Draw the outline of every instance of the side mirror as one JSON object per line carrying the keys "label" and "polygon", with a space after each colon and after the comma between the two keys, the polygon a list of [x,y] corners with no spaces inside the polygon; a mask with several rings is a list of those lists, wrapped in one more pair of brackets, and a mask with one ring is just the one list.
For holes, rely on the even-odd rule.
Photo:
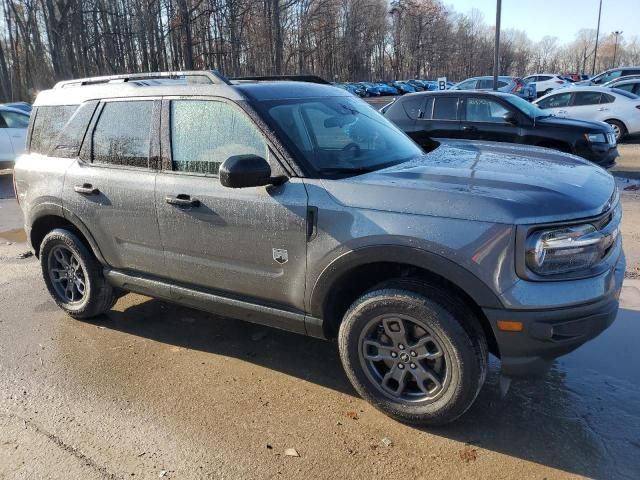
{"label": "side mirror", "polygon": [[271,169],[267,161],[258,155],[250,155],[241,155],[231,156],[220,165],[219,173],[220,182],[224,187],[235,188],[255,187],[278,184],[282,183],[287,177],[271,177]]}
{"label": "side mirror", "polygon": [[517,115],[513,112],[508,112],[504,114],[503,118],[505,122],[515,126],[519,123],[519,121]]}

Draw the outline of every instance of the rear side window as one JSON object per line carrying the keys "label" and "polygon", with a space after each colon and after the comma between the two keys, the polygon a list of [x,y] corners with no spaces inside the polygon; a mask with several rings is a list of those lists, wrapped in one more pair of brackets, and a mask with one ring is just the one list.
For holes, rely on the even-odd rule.
{"label": "rear side window", "polygon": [[15,112],[7,111],[0,111],[0,116],[2,118],[5,128],[12,128],[27,129],[29,121],[29,116]]}
{"label": "rear side window", "polygon": [[[173,170],[178,171],[217,175],[221,164],[230,156],[252,154],[268,159],[266,142],[263,136],[247,115],[237,107],[224,102],[200,100],[177,100],[171,102],[171,143]],[[344,141],[335,134],[319,140],[340,144]]]}
{"label": "rear side window", "polygon": [[537,79],[537,81],[547,81],[552,79],[552,77],[550,76],[538,76]]}
{"label": "rear side window", "polygon": [[599,92],[577,92],[574,96],[572,106],[581,106],[594,105],[599,104],[602,94]]}
{"label": "rear side window", "polygon": [[457,120],[458,97],[437,97],[434,99],[433,118],[435,120]]}
{"label": "rear side window", "polygon": [[125,101],[105,103],[93,133],[92,140],[92,162],[98,163],[139,167],[148,167],[148,160],[150,144],[150,133],[153,103],[152,101]]}
{"label": "rear side window", "polygon": [[37,107],[32,115],[35,115],[30,144],[30,151],[43,154],[48,154],[57,138],[64,126],[76,110],[79,105],[61,105],[59,106],[41,106]]}
{"label": "rear side window", "polygon": [[410,118],[414,120],[419,118],[420,114],[424,112],[424,108],[423,108],[425,100],[424,96],[415,96],[411,97],[405,97],[402,101],[402,105],[406,114]]}

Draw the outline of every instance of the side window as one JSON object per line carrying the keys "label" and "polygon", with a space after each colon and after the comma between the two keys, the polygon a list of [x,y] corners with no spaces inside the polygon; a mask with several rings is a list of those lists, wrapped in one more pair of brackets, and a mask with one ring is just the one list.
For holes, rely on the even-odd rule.
{"label": "side window", "polygon": [[38,106],[32,114],[35,115],[34,123],[31,136],[30,151],[43,154],[48,154],[62,129],[77,109],[78,105],[63,105],[59,106]]}
{"label": "side window", "polygon": [[0,115],[4,121],[6,128],[19,128],[26,129],[28,126],[30,116],[10,111],[0,111]]}
{"label": "side window", "polygon": [[193,100],[176,100],[171,102],[170,122],[173,169],[177,171],[217,175],[221,164],[228,158],[235,155],[255,154],[268,160],[267,147],[264,137],[248,116],[236,106],[221,101]]}
{"label": "side window", "polygon": [[491,89],[493,86],[493,80],[491,79],[481,79],[483,80],[479,80],[478,84],[479,82],[478,88],[481,89]]}
{"label": "side window", "polygon": [[481,122],[504,123],[504,114],[507,113],[507,109],[497,102],[489,99],[481,98],[468,98],[465,107],[466,120],[470,122]]}
{"label": "side window", "polygon": [[63,128],[60,134],[52,145],[51,154],[57,157],[72,158],[77,156],[83,141],[85,133],[98,103],[97,101],[93,101],[82,104],[71,117],[71,118]]}
{"label": "side window", "polygon": [[611,95],[604,93],[602,93],[602,96],[600,100],[600,104],[603,104],[612,103],[615,101],[615,97]]}
{"label": "side window", "polygon": [[464,90],[476,89],[477,80],[469,80],[462,83],[457,86],[457,89]]}
{"label": "side window", "polygon": [[[628,92],[633,93],[634,88],[634,84],[625,84],[627,85],[622,85],[618,86],[618,84],[615,88],[622,90],[624,90]],[[608,102],[604,102],[604,95],[601,103],[610,103]]]}
{"label": "side window", "polygon": [[571,93],[563,93],[548,97],[537,104],[540,108],[544,109],[551,108],[559,108],[568,106],[570,100],[572,95]]}
{"label": "side window", "polygon": [[419,118],[421,113],[424,113],[424,109],[425,97],[421,95],[422,96],[404,97],[402,104],[404,110],[408,117],[414,120]]}
{"label": "side window", "polygon": [[537,82],[538,80],[538,78],[542,78],[543,77],[531,76],[529,76],[524,78],[524,80],[528,82]]}
{"label": "side window", "polygon": [[150,131],[153,101],[115,101],[105,103],[93,132],[92,141],[92,161],[96,163],[142,167],[148,167]]}
{"label": "side window", "polygon": [[436,120],[457,120],[457,116],[458,98],[456,97],[443,96],[434,98],[433,119]]}
{"label": "side window", "polygon": [[599,92],[577,92],[574,96],[573,103],[572,101],[572,106],[585,106],[598,104],[600,103],[601,93]]}
{"label": "side window", "polygon": [[546,76],[542,75],[544,76],[540,76],[536,77],[539,79],[536,81],[547,81],[552,79],[552,77],[550,76]]}

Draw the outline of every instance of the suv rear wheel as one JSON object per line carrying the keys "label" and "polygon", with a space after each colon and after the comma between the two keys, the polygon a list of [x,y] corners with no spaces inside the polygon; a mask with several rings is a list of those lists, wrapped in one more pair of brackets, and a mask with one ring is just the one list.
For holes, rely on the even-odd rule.
{"label": "suv rear wheel", "polygon": [[353,386],[362,397],[390,416],[404,422],[423,425],[436,425],[448,423],[459,417],[472,405],[484,382],[487,369],[487,344],[483,333],[472,312],[462,301],[436,286],[406,280],[387,283],[373,289],[357,300],[346,313],[339,332],[339,346],[342,363]]}
{"label": "suv rear wheel", "polygon": [[71,316],[79,319],[88,318],[99,315],[109,310],[113,305],[117,298],[113,288],[104,278],[101,265],[93,255],[74,233],[64,229],[55,229],[45,236],[40,247],[40,262],[46,286],[57,305],[64,310]]}

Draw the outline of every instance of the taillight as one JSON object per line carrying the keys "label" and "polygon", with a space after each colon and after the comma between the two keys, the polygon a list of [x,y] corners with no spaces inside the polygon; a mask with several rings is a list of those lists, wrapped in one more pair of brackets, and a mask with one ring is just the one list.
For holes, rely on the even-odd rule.
{"label": "taillight", "polygon": [[523,86],[522,82],[521,81],[516,79],[515,82],[516,84],[512,92],[515,93],[516,93],[520,92]]}

